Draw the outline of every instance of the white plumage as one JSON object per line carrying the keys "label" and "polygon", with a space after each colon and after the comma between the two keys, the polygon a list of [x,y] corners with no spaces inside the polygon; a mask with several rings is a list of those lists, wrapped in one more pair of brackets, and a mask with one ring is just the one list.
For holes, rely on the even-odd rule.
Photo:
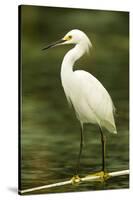
{"label": "white plumage", "polygon": [[[63,60],[61,68],[61,79],[65,94],[70,105],[72,105],[76,113],[76,115],[81,125],[81,131],[80,148],[77,165],[76,170],[77,175],[80,166],[80,159],[82,151],[83,143],[83,123],[90,123],[99,125],[101,137],[102,149],[102,175],[103,179],[105,175],[105,139],[104,135],[102,131],[102,127],[106,128],[108,131],[116,134],[117,132],[114,119],[114,106],[110,96],[106,89],[103,86],[94,76],[87,72],[82,70],[73,71],[74,64],[79,58],[89,51],[92,45],[89,39],[86,34],[79,30],[76,29],[69,32],[60,40],[44,48],[43,50],[59,45],[66,44],[75,44],[74,48],[68,51]],[[77,180],[77,176],[73,178]]]}
{"label": "white plumage", "polygon": [[[105,127],[108,131],[113,133],[117,133],[114,118],[114,106],[110,96],[107,91],[103,86],[94,76],[87,72],[82,70],[79,70],[73,71],[73,66],[76,60],[80,58],[83,54],[87,52],[91,46],[92,46],[90,41],[87,37],[82,31],[78,30],[73,30],[68,33],[67,34],[64,38],[65,42],[63,43],[66,44],[74,43],[75,47],[69,51],[68,52],[65,56],[62,63],[61,70],[61,75],[62,85],[64,89],[68,102],[72,104],[75,110],[76,114],[77,117],[81,124],[86,123],[90,123],[97,124],[101,127]],[[66,39],[70,37],[72,39],[66,40]]]}

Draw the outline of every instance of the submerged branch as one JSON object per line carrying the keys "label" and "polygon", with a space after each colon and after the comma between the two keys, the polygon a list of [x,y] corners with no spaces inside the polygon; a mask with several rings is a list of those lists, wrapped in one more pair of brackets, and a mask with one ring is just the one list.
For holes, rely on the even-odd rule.
{"label": "submerged branch", "polygon": [[73,184],[74,185],[78,183],[78,184],[83,182],[92,181],[99,181],[103,182],[108,179],[113,177],[125,175],[129,175],[129,170],[121,170],[123,171],[110,172],[101,177],[101,174],[100,173],[96,173],[91,175],[91,174],[86,176],[82,178],[81,178],[77,176],[73,177],[70,179],[69,180],[57,183],[49,184],[50,185],[45,185],[41,186],[28,189],[26,189],[19,191],[21,195],[22,194],[23,194],[39,190],[46,189],[50,188],[57,187],[65,185]]}

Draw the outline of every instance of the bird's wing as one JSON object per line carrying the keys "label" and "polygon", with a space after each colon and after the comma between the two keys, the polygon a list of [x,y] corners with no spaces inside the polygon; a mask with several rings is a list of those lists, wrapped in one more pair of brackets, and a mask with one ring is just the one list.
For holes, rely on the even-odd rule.
{"label": "bird's wing", "polygon": [[110,96],[106,89],[103,86],[94,76],[87,72],[82,70],[78,70],[74,72],[76,81],[76,84],[78,84],[78,86],[77,88],[79,89],[81,98],[84,98],[88,105],[92,110],[100,121],[109,121],[114,127],[115,128],[114,116],[113,115],[114,110],[114,106]]}

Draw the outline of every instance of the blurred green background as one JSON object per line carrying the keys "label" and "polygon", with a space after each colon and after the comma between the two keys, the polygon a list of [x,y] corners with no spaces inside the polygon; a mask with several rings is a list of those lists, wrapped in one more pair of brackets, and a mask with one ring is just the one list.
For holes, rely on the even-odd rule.
{"label": "blurred green background", "polygon": [[[129,161],[129,86],[129,57],[128,53],[129,45],[129,13],[124,12],[93,10],[74,9],[33,6],[27,6],[23,5],[21,8],[20,24],[21,28],[21,91],[22,96],[21,116],[21,179],[20,181],[21,189],[24,189],[51,183],[62,181],[73,176],[76,164],[79,147],[80,136],[79,127],[79,123],[76,119],[72,110],[68,108],[67,102],[61,85],[60,76],[60,68],[62,60],[65,54],[73,46],[62,46],[51,49],[47,51],[40,51],[44,46],[63,37],[66,33],[72,29],[79,29],[85,32],[89,37],[93,45],[90,55],[86,55],[76,63],[75,69],[82,69],[88,71],[101,81],[110,94],[116,107],[116,124],[118,131],[118,135],[114,135],[104,130],[107,137],[107,150],[106,167],[108,171],[112,171],[128,169]],[[80,175],[83,176],[89,173],[92,173],[101,169],[101,151],[100,134],[96,126],[89,124],[85,127],[85,142],[81,162],[81,168]],[[79,186],[65,186],[48,190],[35,192],[33,193],[80,191],[125,188],[129,186],[127,175],[109,180],[106,184],[96,183],[95,182],[82,184]]]}

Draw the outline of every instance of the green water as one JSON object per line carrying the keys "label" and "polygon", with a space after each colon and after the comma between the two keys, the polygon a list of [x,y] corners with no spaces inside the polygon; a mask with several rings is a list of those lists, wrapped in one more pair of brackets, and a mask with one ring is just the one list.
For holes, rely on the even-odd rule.
{"label": "green water", "polygon": [[[113,12],[69,9],[47,8],[43,7],[23,6],[21,11],[21,27],[22,33],[21,37],[22,45],[21,86],[22,95],[21,118],[21,179],[20,181],[21,189],[25,189],[66,180],[73,177],[78,155],[80,136],[79,123],[75,117],[74,111],[69,108],[61,85],[60,76],[60,68],[62,60],[65,54],[72,46],[64,46],[51,49],[46,52],[42,52],[41,48],[51,42],[59,39],[70,30],[74,28],[78,28],[84,31],[91,39],[93,46],[90,55],[86,55],[76,63],[75,69],[82,69],[88,71],[98,78],[109,92],[112,98],[116,108],[116,124],[119,135],[114,135],[104,130],[107,138],[106,161],[106,170],[111,171],[123,170],[129,168],[129,103],[128,54],[128,13],[124,12]],[[81,162],[81,166],[80,175],[83,176],[101,169],[101,151],[100,134],[96,126],[89,124],[85,126],[84,134],[85,142]],[[129,183],[128,176],[114,178],[109,180],[104,184],[92,182],[84,183],[78,186],[66,186],[33,192],[31,193],[46,193],[59,192],[82,191],[102,190],[124,188],[129,188]]]}

